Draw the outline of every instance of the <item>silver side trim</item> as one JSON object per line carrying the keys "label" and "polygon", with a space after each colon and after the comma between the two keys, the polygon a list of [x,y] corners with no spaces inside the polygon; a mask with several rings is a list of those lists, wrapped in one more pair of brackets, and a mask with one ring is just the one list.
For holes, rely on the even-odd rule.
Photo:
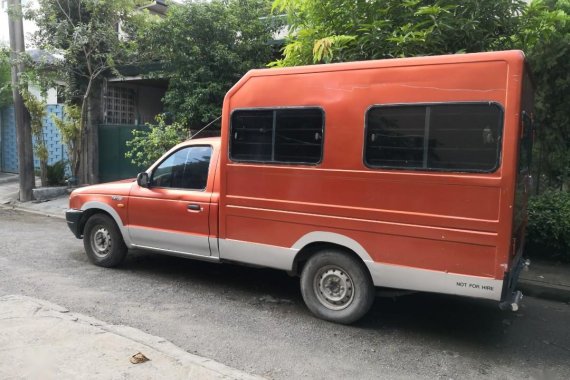
{"label": "silver side trim", "polygon": [[112,207],[105,203],[97,201],[91,201],[84,203],[81,209],[84,211],[90,209],[100,209],[106,212],[111,215],[111,216],[115,221],[121,232],[124,241],[128,248],[132,248],[133,246],[130,236],[126,227],[124,226],[120,217],[118,214]]}
{"label": "silver side trim", "polygon": [[169,250],[145,246],[133,244],[132,247],[133,248],[148,250],[153,251],[153,252],[170,256],[173,256],[210,262],[218,262],[220,261],[218,257],[206,256],[183,252]]}
{"label": "silver side trim", "polygon": [[133,246],[144,247],[165,251],[179,252],[192,255],[201,256],[211,256],[209,240],[209,236],[200,235],[178,231],[164,231],[156,229],[129,225],[128,230],[131,237]]}
{"label": "silver side trim", "polygon": [[425,269],[380,263],[373,261],[367,251],[356,241],[344,235],[329,232],[315,231],[305,235],[294,244],[292,248],[299,250],[311,243],[318,242],[334,243],[352,250],[362,259],[369,270],[375,286],[458,295],[496,300],[500,300],[502,291],[503,281],[490,278],[450,273]]}
{"label": "silver side trim", "polygon": [[499,301],[501,296],[503,281],[485,277],[457,274],[403,266],[385,264],[367,261],[365,263],[369,270],[375,286],[422,291],[465,296],[495,300]]}
{"label": "silver side trim", "polygon": [[287,270],[292,270],[294,259],[299,249],[281,247],[270,245],[242,241],[227,239],[219,239],[220,259],[278,269]]}

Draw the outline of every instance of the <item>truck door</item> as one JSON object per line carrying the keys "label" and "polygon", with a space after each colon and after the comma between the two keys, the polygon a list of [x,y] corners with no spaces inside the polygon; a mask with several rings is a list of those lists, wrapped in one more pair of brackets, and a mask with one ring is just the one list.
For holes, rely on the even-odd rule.
{"label": "truck door", "polygon": [[142,187],[135,183],[130,194],[128,216],[128,228],[132,242],[136,246],[184,254],[189,254],[207,256],[211,256],[208,237],[210,232],[209,227],[210,200],[212,193],[212,189],[208,188],[212,181],[208,181],[208,176],[213,147],[208,145],[184,146],[163,159],[149,174],[150,180],[148,188]]}

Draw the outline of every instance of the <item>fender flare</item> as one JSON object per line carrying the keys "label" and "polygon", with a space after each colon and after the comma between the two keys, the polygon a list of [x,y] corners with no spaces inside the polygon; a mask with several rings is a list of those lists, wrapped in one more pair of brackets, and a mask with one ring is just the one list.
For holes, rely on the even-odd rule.
{"label": "fender flare", "polygon": [[127,227],[124,226],[122,221],[120,217],[116,211],[112,207],[105,203],[97,201],[89,201],[82,205],[81,210],[84,211],[96,209],[104,211],[110,215],[114,220],[118,227],[125,243],[128,248],[132,248],[132,242]]}
{"label": "fender flare", "polygon": [[362,245],[353,239],[341,234],[321,231],[314,231],[305,235],[295,242],[291,248],[297,250],[298,252],[311,243],[331,243],[345,247],[356,253],[365,263],[372,263],[373,260],[366,250],[362,246]]}

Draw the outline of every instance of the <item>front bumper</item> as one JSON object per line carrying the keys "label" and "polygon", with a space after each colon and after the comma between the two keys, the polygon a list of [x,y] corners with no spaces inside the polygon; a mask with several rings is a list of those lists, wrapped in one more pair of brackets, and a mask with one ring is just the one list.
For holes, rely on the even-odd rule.
{"label": "front bumper", "polygon": [[84,212],[80,210],[72,209],[66,210],[66,218],[67,224],[72,233],[77,237],[75,238],[81,239],[82,237],[81,225],[80,225],[82,217]]}

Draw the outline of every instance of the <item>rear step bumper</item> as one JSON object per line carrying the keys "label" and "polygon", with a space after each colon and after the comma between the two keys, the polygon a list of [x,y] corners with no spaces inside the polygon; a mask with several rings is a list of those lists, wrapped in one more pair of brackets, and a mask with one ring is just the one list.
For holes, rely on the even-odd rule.
{"label": "rear step bumper", "polygon": [[519,304],[523,297],[523,296],[522,292],[517,290],[517,291],[512,292],[509,298],[499,303],[499,308],[502,310],[509,310],[514,312],[518,311],[519,307]]}
{"label": "rear step bumper", "polygon": [[511,271],[505,274],[504,283],[501,299],[498,307],[502,310],[506,310],[517,311],[519,308],[519,304],[523,296],[522,291],[515,290],[517,285],[520,273],[524,268],[529,266],[530,262],[519,257],[515,265]]}

